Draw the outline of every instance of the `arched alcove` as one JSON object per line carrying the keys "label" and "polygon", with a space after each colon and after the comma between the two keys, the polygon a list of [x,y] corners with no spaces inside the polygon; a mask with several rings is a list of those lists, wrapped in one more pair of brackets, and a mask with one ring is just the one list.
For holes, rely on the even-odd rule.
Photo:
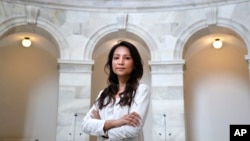
{"label": "arched alcove", "polygon": [[[91,60],[93,52],[97,43],[99,44],[105,41],[115,38],[130,38],[134,40],[138,40],[138,42],[141,42],[145,44],[144,46],[147,46],[147,50],[149,51],[150,60],[157,60],[159,56],[158,56],[156,51],[154,50],[157,50],[157,46],[155,42],[148,32],[145,31],[138,26],[134,25],[128,24],[126,29],[122,30],[118,30],[116,24],[112,24],[101,28],[102,29],[97,30],[94,33],[90,38],[91,40],[88,41],[83,51],[83,60]],[[130,33],[134,33],[132,36],[127,34]],[[113,35],[111,36],[103,36],[105,35]]]}
{"label": "arched alcove", "polygon": [[[150,60],[150,53],[148,49],[148,47],[142,39],[138,36],[133,33],[124,31],[116,31],[118,32],[113,32],[108,34],[104,36],[97,42],[93,52],[93,59],[95,62],[93,69],[92,78],[92,82],[91,87],[92,85],[91,94],[91,103],[93,103],[99,92],[101,90],[107,86],[107,76],[104,71],[104,66],[106,62],[109,51],[114,44],[118,41],[120,40],[124,40],[132,42],[138,49],[140,53],[144,63],[144,74],[141,83],[145,83],[150,86],[151,85],[151,81],[150,72],[148,61]],[[144,126],[144,129],[145,141],[151,141],[151,127],[150,129],[151,123],[147,121],[150,121],[152,117],[149,114],[146,120],[147,120]],[[95,138],[91,138],[92,141]]]}
{"label": "arched alcove", "polygon": [[[192,42],[197,39],[205,35],[214,34],[228,34],[236,37],[241,39],[243,41],[248,52],[246,55],[248,55],[250,51],[250,40],[248,37],[248,33],[249,31],[242,25],[233,21],[226,19],[218,19],[217,24],[207,25],[206,21],[204,20],[199,21],[194,23],[185,29],[180,35],[176,43],[176,46],[173,53],[174,55],[174,59],[179,60],[183,58],[183,54],[185,46],[189,46],[186,44],[189,44],[190,40]],[[228,29],[234,29],[232,30],[226,30]]]}
{"label": "arched alcove", "polygon": [[[1,113],[0,122],[1,126],[0,137],[7,139],[26,140],[24,139],[35,140],[56,140],[57,113],[59,78],[57,67],[57,59],[60,55],[57,44],[51,40],[51,35],[43,29],[40,28],[34,25],[28,25],[14,26],[6,29],[9,29],[1,32],[2,33],[0,43],[0,88],[0,115]],[[30,48],[23,48],[20,41],[26,36],[30,37],[32,44]]]}
{"label": "arched alcove", "polygon": [[[250,107],[250,96],[248,64],[244,57],[248,53],[245,41],[233,30],[229,28],[220,26],[211,26],[199,30],[191,35],[184,46],[183,55],[183,59],[185,59],[184,76],[184,89],[185,111],[186,119],[187,141],[197,141],[204,140],[202,141],[221,140],[229,140],[229,128],[230,124],[250,124],[250,113],[247,107]],[[212,41],[216,38],[220,38],[223,42],[223,47],[220,49],[216,49],[212,47]]]}
{"label": "arched alcove", "polygon": [[[0,39],[2,39],[11,34],[16,33],[28,33],[32,34],[32,33],[41,35],[43,37],[48,40],[45,42],[41,42],[44,40],[38,40],[38,37],[36,41],[36,42],[40,44],[41,43],[47,43],[47,42],[51,43],[54,47],[55,48],[49,49],[48,47],[44,46],[43,48],[48,51],[53,50],[54,50],[55,54],[57,58],[64,59],[68,57],[68,54],[66,54],[62,51],[67,48],[68,48],[68,44],[62,34],[57,29],[53,24],[45,19],[41,18],[38,20],[36,24],[28,24],[26,23],[26,19],[23,17],[14,17],[16,18],[11,18],[5,21],[5,22],[4,26],[1,26],[0,29]],[[23,36],[27,36],[25,34],[21,34],[23,35],[14,39],[16,40],[20,40],[23,39]]]}
{"label": "arched alcove", "polygon": [[[45,30],[41,28],[36,26],[37,25],[21,25],[19,26],[15,26],[11,28],[10,28],[4,32],[1,36],[1,38],[4,38],[12,34],[17,33],[18,36],[16,36],[13,38],[11,39],[17,42],[19,41],[19,42],[25,37],[30,37],[36,45],[40,45],[38,46],[39,48],[42,43],[43,45],[42,49],[47,50],[47,51],[52,53],[52,55],[58,58],[60,57],[60,50],[58,44],[53,36]],[[52,45],[54,46],[53,48],[48,48]],[[38,35],[41,35],[39,36],[44,38],[39,38]],[[46,43],[52,44],[51,45],[47,45]],[[42,40],[45,39],[47,40]]]}

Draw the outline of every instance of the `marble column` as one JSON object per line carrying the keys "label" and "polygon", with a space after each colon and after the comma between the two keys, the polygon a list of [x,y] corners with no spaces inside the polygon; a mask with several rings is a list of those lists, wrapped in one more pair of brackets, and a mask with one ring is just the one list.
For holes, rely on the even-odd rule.
{"label": "marble column", "polygon": [[150,62],[151,67],[152,79],[152,106],[153,124],[152,122],[153,128],[153,132],[152,137],[154,141],[186,141],[185,133],[185,129],[184,106],[183,83],[183,68],[184,60],[174,60],[172,61],[154,61]]}
{"label": "marble column", "polygon": [[93,61],[82,61],[62,60],[58,60],[59,66],[59,86],[58,105],[57,128],[57,136],[56,141],[76,141],[89,140],[89,136],[82,133],[80,127],[81,121],[83,117],[89,109],[90,102],[91,86],[91,77]]}

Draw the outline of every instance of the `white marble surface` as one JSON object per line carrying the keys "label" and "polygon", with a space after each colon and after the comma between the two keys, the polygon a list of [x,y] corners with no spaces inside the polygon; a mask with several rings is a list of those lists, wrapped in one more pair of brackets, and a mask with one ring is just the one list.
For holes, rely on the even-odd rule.
{"label": "white marble surface", "polygon": [[[183,64],[182,55],[184,43],[195,32],[207,26],[207,18],[210,18],[209,23],[220,25],[235,29],[245,40],[249,51],[250,49],[250,39],[247,39],[250,30],[249,1],[245,0],[238,1],[239,3],[234,4],[235,0],[222,0],[215,3],[217,10],[215,16],[216,20],[209,16],[208,17],[205,9],[210,7],[210,1],[206,0],[202,1],[198,0],[191,8],[179,7],[185,11],[180,10],[174,11],[167,7],[184,2],[188,5],[188,1],[180,0],[176,2],[171,0],[167,1],[160,1],[164,5],[162,9],[159,4],[152,1],[144,2],[144,9],[137,13],[136,7],[130,11],[122,9],[127,15],[127,21],[120,24],[117,20],[118,14],[111,10],[111,13],[108,9],[99,11],[95,8],[89,9],[86,6],[96,4],[100,6],[104,3],[111,7],[125,7],[124,3],[136,4],[142,1],[111,1],[94,2],[76,0],[72,1],[60,1],[58,5],[48,5],[57,1],[48,0],[43,2],[36,0],[32,0],[35,2],[34,7],[39,9],[39,13],[36,18],[31,18],[33,24],[44,29],[51,33],[58,45],[58,49],[60,53],[59,64],[62,66],[59,69],[60,76],[59,89],[59,96],[57,130],[57,141],[66,141],[68,138],[68,133],[71,127],[72,118],[75,113],[80,114],[77,118],[77,124],[79,125],[83,116],[88,110],[90,106],[91,74],[93,62],[92,55],[95,46],[88,47],[88,45],[96,45],[99,40],[108,35],[121,29],[138,35],[149,45],[154,45],[147,48],[151,54],[150,66],[152,71],[151,75],[152,97],[152,119],[150,124],[152,127],[152,135],[148,135],[154,141],[165,141],[164,132],[164,114],[166,114],[167,131],[166,136],[168,141],[186,141],[184,110],[183,81]],[[0,3],[0,38],[6,32],[6,28],[14,28],[20,24],[23,25],[27,24],[27,16],[25,3],[20,0],[13,0],[13,3],[7,0],[2,0]],[[78,125],[75,134],[75,141],[88,140],[88,135],[82,134]],[[72,4],[69,9],[63,6],[65,4]],[[150,7],[146,6],[156,5],[160,10]],[[145,12],[147,8],[151,13]],[[64,7],[59,10],[58,7]],[[30,11],[33,15],[35,12]]]}

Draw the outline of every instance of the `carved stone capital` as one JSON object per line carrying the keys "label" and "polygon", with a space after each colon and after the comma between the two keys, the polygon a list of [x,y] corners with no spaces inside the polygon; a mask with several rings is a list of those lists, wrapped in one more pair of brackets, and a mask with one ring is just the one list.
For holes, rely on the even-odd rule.
{"label": "carved stone capital", "polygon": [[92,67],[94,63],[94,61],[87,61],[71,60],[58,60],[59,66],[59,71],[62,72],[66,72],[81,73],[91,73],[92,71]]}
{"label": "carved stone capital", "polygon": [[165,73],[182,73],[183,71],[184,60],[173,60],[169,61],[153,61],[149,62],[149,64],[151,67],[151,73],[162,73],[160,74]]}

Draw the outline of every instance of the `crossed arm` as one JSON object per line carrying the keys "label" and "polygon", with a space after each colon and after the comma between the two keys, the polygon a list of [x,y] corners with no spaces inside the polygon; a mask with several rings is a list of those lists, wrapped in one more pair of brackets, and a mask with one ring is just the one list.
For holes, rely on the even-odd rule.
{"label": "crossed arm", "polygon": [[130,108],[130,113],[126,114],[121,117],[117,119],[113,119],[109,120],[101,119],[99,113],[98,109],[93,106],[89,112],[88,112],[86,117],[83,119],[82,126],[82,130],[86,133],[93,135],[100,136],[105,136],[108,132],[108,137],[111,139],[119,139],[132,138],[136,136],[141,132],[148,108],[149,103],[150,99],[150,93],[148,87],[144,85],[142,85],[138,90],[133,103]]}
{"label": "crossed arm", "polygon": [[[139,126],[141,119],[140,115],[138,113],[134,112],[133,112],[129,114],[127,114],[123,116],[119,119],[115,120],[107,120],[105,121],[103,129],[106,134],[105,133],[105,137],[109,138],[108,137],[108,134],[105,132],[108,131],[110,129],[120,127],[125,125],[129,125],[130,126],[135,127]],[[96,119],[100,119],[100,116],[98,110],[92,110],[91,113],[91,118]]]}

